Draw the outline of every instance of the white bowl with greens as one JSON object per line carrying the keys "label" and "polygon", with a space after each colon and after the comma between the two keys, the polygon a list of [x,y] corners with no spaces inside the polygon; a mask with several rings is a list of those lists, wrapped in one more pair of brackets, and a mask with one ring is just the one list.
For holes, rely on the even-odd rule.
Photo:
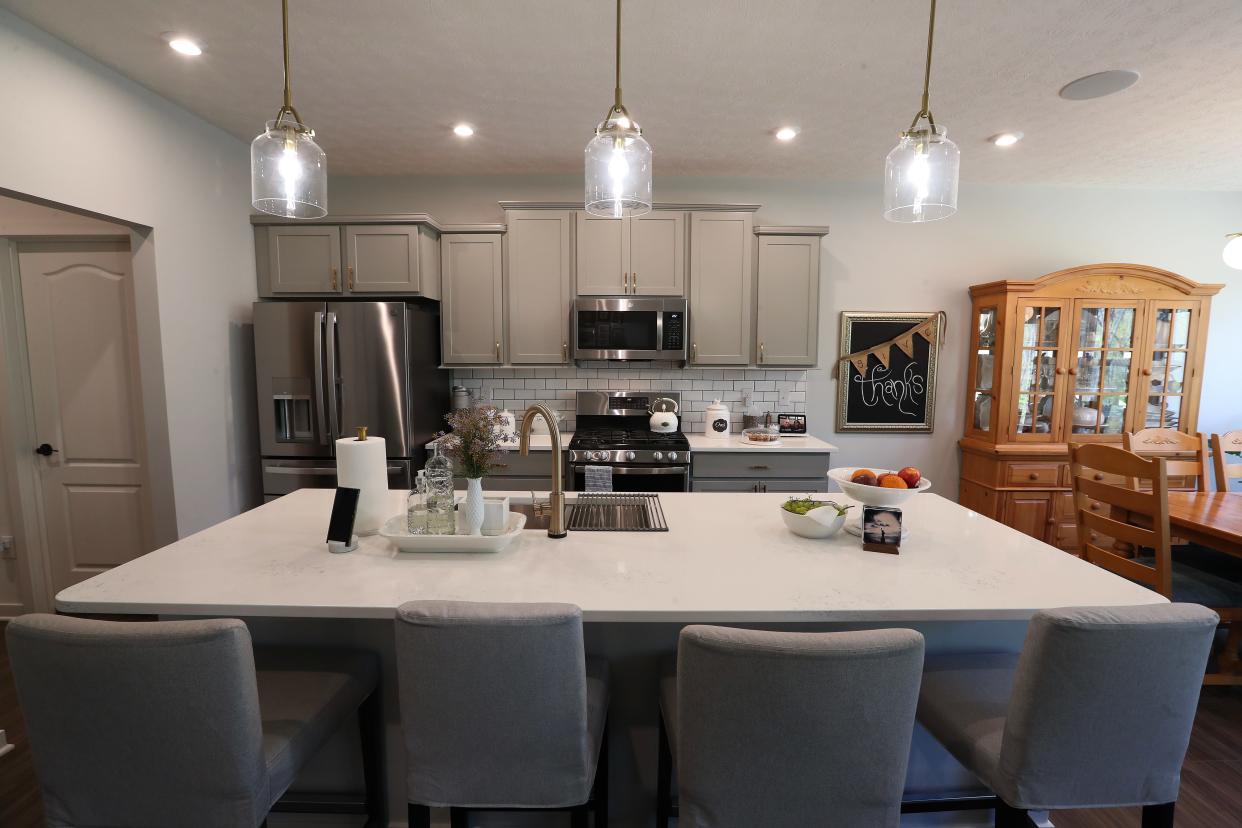
{"label": "white bowl with greens", "polygon": [[821,539],[831,537],[839,532],[844,524],[848,511],[853,505],[842,506],[834,501],[807,498],[792,498],[783,503],[780,508],[781,515],[787,528],[795,534],[805,538]]}

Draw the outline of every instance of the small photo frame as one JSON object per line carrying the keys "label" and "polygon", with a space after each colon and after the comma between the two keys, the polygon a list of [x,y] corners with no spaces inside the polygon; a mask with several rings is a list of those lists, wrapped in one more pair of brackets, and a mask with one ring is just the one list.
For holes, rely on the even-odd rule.
{"label": "small photo frame", "polygon": [[796,413],[792,412],[782,413],[777,412],[776,416],[780,435],[806,435],[807,431],[807,415],[803,413]]}
{"label": "small photo frame", "polygon": [[864,506],[862,516],[863,548],[868,551],[898,554],[900,545],[902,530],[902,513],[900,508]]}

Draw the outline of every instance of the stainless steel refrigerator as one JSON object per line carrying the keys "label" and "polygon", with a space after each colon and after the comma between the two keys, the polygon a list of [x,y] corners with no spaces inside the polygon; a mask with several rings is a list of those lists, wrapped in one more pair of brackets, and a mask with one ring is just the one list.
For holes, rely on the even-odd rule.
{"label": "stainless steel refrigerator", "polygon": [[355,434],[356,427],[366,425],[370,435],[386,439],[390,488],[410,488],[415,472],[425,464],[425,446],[442,427],[449,404],[449,373],[441,369],[438,303],[274,301],[255,303],[253,311],[263,484],[266,501],[300,488],[335,488],[334,439]]}

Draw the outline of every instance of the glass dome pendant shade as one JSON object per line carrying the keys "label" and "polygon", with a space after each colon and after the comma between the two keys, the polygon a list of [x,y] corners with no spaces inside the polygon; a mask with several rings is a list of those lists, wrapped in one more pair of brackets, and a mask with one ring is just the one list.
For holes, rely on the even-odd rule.
{"label": "glass dome pendant shade", "polygon": [[[890,221],[904,223],[928,222],[949,217],[957,211],[960,151],[948,137],[946,129],[936,124],[929,106],[929,88],[936,5],[936,0],[931,0],[931,7],[922,104],[908,130],[901,132],[898,144],[889,152],[885,164],[884,197],[884,217]],[[920,128],[920,120],[927,122]]]}
{"label": "glass dome pendant shade", "polygon": [[622,103],[620,49],[621,2],[617,0],[616,59],[616,79],[614,103],[585,148],[585,209],[588,214],[608,218],[618,218],[643,215],[652,209],[652,149],[643,137],[641,127],[632,119]]}
{"label": "glass dome pendant shade", "polygon": [[315,132],[305,125],[292,105],[289,76],[288,1],[282,0],[284,47],[284,102],[275,119],[267,122],[265,131],[254,139],[251,148],[252,206],[259,211],[283,217],[306,219],[320,218],[327,214],[327,172],[326,155],[314,140]]}
{"label": "glass dome pendant shade", "polygon": [[1242,233],[1234,233],[1227,236],[1229,240],[1224,247],[1222,254],[1223,261],[1229,267],[1242,270]]}

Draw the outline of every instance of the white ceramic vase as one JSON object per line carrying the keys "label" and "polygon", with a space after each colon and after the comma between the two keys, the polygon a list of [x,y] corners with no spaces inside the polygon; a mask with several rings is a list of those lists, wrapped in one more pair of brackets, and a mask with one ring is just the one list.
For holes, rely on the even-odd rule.
{"label": "white ceramic vase", "polygon": [[484,518],[484,499],[482,487],[482,478],[468,478],[466,497],[461,507],[463,529],[465,535],[480,536]]}

